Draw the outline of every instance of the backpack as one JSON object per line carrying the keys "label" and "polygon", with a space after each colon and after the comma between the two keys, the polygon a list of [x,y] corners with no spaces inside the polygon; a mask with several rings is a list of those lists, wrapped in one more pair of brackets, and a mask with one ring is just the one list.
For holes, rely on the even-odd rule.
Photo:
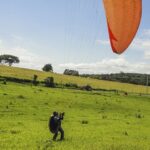
{"label": "backpack", "polygon": [[55,133],[57,132],[58,128],[58,123],[57,119],[53,116],[51,116],[49,122],[49,128],[50,132]]}

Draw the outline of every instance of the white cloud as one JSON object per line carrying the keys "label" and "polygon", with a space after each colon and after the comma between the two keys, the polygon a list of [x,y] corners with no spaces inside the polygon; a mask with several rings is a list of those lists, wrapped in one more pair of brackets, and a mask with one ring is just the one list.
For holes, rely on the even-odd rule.
{"label": "white cloud", "polygon": [[145,29],[147,30],[143,30],[142,35],[142,37],[138,38],[137,38],[132,42],[131,47],[132,49],[136,51],[140,51],[143,52],[145,60],[146,59],[150,59],[150,29]]}
{"label": "white cloud", "polygon": [[136,50],[150,50],[150,39],[149,38],[145,39],[141,38],[143,39],[138,38],[136,39],[135,39],[131,45],[131,49],[132,48]]}
{"label": "white cloud", "polygon": [[19,64],[15,64],[15,66],[17,66],[27,68],[41,69],[45,63],[46,64],[48,62],[48,58],[43,57],[39,56],[38,55],[33,53],[26,49],[17,47],[18,48],[13,48],[9,49],[3,48],[0,49],[0,54],[9,54],[14,55],[19,57],[20,61],[20,63]]}
{"label": "white cloud", "polygon": [[61,64],[58,66],[65,69],[66,68],[78,70],[81,73],[114,73],[123,71],[124,72],[129,72],[146,73],[150,73],[150,68],[149,64],[143,63],[142,62],[136,63],[138,62],[132,63],[128,61],[124,58],[122,57],[118,57],[120,58],[112,59],[103,59],[102,61],[94,63],[81,63],[77,64],[73,63],[65,64]]}
{"label": "white cloud", "polygon": [[145,51],[144,53],[145,59],[150,59],[150,51]]}
{"label": "white cloud", "polygon": [[[118,58],[114,59],[110,58],[101,60],[101,61],[94,63],[81,63],[77,64],[73,63],[64,64],[60,64],[59,67],[64,68],[74,69],[78,70],[82,73],[104,73],[121,72],[119,71],[128,72],[147,73],[150,73],[150,66],[148,62],[147,64],[145,60],[144,60],[140,62],[137,61],[133,62],[128,61],[131,60],[132,60],[129,55],[128,58],[129,60],[126,60],[124,57],[120,56]],[[135,51],[139,51],[143,53],[145,59],[150,59],[150,29],[143,30],[142,35],[142,36],[138,38],[135,38],[130,47],[131,48]],[[96,40],[96,43],[102,45],[106,46],[110,45],[110,44],[109,40]]]}
{"label": "white cloud", "polygon": [[[40,55],[34,53],[29,49],[22,48],[20,45],[23,45],[21,44],[24,40],[23,37],[13,34],[11,34],[10,37],[10,41],[7,41],[5,39],[4,43],[1,39],[0,42],[0,55],[5,54],[9,54],[14,55],[18,57],[19,57],[20,61],[20,63],[18,64],[14,64],[14,66],[16,66],[26,68],[36,69],[40,70],[43,66],[45,64],[49,62],[48,60],[49,60],[48,58],[44,56],[45,57],[39,56]],[[13,43],[13,45],[9,45],[9,42],[12,43]]]}
{"label": "white cloud", "polygon": [[150,36],[150,29],[146,29],[144,30],[143,31],[143,36]]}
{"label": "white cloud", "polygon": [[[128,72],[148,73],[150,73],[150,66],[147,62],[146,64],[146,59],[150,59],[150,35],[150,29],[146,30],[144,30],[142,35],[143,37],[136,38],[132,43],[130,48],[134,49],[133,50],[142,52],[142,55],[144,55],[145,60],[138,62],[138,60],[134,62],[129,61],[132,60],[131,56],[125,56],[129,59],[127,60],[121,55],[114,59],[115,58],[104,58],[100,61],[99,62],[87,63],[79,63],[77,64],[72,62],[72,63],[61,64],[56,67],[55,70],[59,70],[59,72],[61,72],[65,69],[67,68],[72,69],[79,70],[80,73],[104,73],[121,72],[119,71]],[[48,62],[49,62],[49,60],[46,56],[42,57],[37,54],[33,53],[30,49],[26,49],[22,48],[20,43],[25,40],[22,37],[18,36],[12,35],[13,43],[15,40],[17,44],[14,45],[20,45],[13,48],[6,48],[6,46],[10,44],[8,42],[5,46],[3,41],[1,39],[0,42],[0,54],[10,54],[15,55],[19,57],[21,61],[17,66],[28,68],[41,69],[41,67]],[[96,40],[96,43],[108,47],[110,44],[109,40]]]}
{"label": "white cloud", "polygon": [[109,40],[96,40],[96,43],[102,45],[106,45],[106,46],[110,44]]}
{"label": "white cloud", "polygon": [[[130,48],[131,48],[136,51],[143,51],[143,53],[146,59],[149,58],[150,58],[150,57],[147,57],[147,53],[149,53],[150,49],[150,29],[145,29],[144,31],[143,29],[141,36],[142,34],[142,37],[136,38],[134,40],[131,44]],[[96,40],[96,43],[104,46],[109,46],[110,44],[109,40]]]}
{"label": "white cloud", "polygon": [[133,42],[132,47],[133,49],[139,51],[137,50],[143,51],[144,57],[146,59],[150,59],[150,39],[137,39]]}

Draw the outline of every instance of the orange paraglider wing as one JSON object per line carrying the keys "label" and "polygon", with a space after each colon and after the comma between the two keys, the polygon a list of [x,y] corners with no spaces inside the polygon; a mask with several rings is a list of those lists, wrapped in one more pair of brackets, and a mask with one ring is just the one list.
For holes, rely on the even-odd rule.
{"label": "orange paraglider wing", "polygon": [[141,20],[142,12],[142,0],[103,0],[106,14],[110,41],[112,48],[115,53],[120,54],[124,52],[128,47],[134,38],[139,26]]}

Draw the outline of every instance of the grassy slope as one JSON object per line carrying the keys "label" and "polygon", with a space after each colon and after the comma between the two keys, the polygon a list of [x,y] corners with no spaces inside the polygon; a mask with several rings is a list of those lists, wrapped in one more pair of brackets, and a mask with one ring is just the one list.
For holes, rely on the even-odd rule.
{"label": "grassy slope", "polygon": [[[145,86],[136,85],[123,83],[107,81],[93,79],[87,78],[77,77],[69,76],[53,73],[48,73],[40,71],[27,69],[13,67],[9,67],[3,66],[0,65],[0,76],[17,77],[17,78],[32,79],[34,74],[38,75],[40,81],[41,80],[42,80],[49,76],[53,76],[55,78],[55,82],[60,83],[75,83],[79,85],[85,85],[89,84],[90,85],[94,88],[111,89],[115,89],[124,91],[129,92],[142,93],[146,93],[147,91]],[[150,88],[148,89],[149,93],[150,93]]]}
{"label": "grassy slope", "polygon": [[[25,85],[10,83],[6,85],[0,84],[0,149],[19,149],[17,150],[25,149],[44,149],[67,150],[149,150],[150,132],[149,125],[150,127],[150,98],[131,95],[126,96],[105,92],[85,92],[73,90],[53,89],[38,87],[33,87]],[[51,136],[49,133],[47,125],[50,114],[55,110],[67,112],[65,118],[63,125],[65,131],[66,139],[64,142],[54,142],[50,141]],[[81,120],[87,120],[89,124],[82,124]],[[145,116],[141,118],[137,118],[136,115]]]}

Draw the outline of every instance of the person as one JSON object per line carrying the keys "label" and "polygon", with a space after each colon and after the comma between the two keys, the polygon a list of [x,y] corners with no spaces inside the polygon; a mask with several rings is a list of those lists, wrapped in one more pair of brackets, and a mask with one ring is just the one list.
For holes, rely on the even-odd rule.
{"label": "person", "polygon": [[57,138],[58,134],[59,131],[61,133],[60,140],[64,140],[64,131],[61,125],[61,121],[62,121],[64,117],[64,113],[60,113],[60,115],[58,115],[58,112],[53,112],[53,115],[50,117],[49,122],[49,128],[50,132],[54,134],[53,138],[54,142]]}

